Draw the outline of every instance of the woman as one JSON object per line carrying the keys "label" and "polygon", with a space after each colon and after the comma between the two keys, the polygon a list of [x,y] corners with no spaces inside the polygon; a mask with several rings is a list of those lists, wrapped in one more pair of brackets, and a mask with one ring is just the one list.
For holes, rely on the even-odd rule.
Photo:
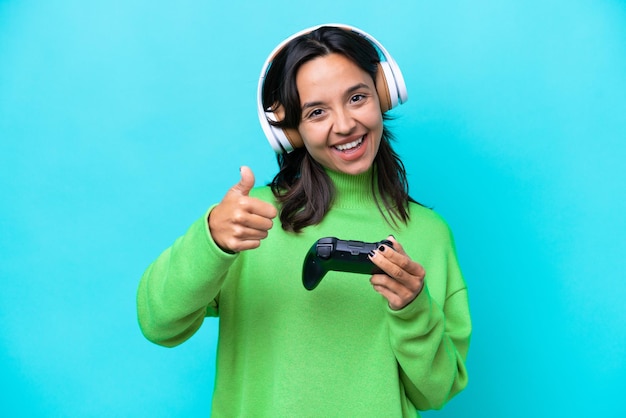
{"label": "woman", "polygon": [[[175,347],[193,335],[207,316],[219,316],[219,336],[215,386],[212,409],[213,416],[417,416],[417,411],[441,407],[468,384],[465,363],[471,330],[466,286],[460,271],[450,230],[440,216],[409,199],[404,167],[392,149],[382,113],[390,107],[380,88],[381,64],[375,41],[357,30],[341,27],[320,27],[291,38],[272,58],[262,86],[262,107],[271,121],[271,128],[284,131],[294,151],[278,155],[279,171],[270,186],[254,188],[254,177],[249,167],[242,167],[240,181],[144,272],[138,291],[139,324],[147,338],[158,344]],[[302,261],[316,239],[327,237],[373,242],[388,238],[392,245],[382,245],[368,256],[384,273],[368,275],[330,271],[314,291],[306,291],[301,282]]]}

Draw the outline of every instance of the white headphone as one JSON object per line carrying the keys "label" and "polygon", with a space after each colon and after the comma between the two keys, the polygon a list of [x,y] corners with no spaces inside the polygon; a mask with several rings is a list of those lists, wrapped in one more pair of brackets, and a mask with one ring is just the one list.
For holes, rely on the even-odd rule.
{"label": "white headphone", "polygon": [[271,53],[262,68],[258,84],[257,95],[259,121],[270,144],[276,153],[281,154],[285,152],[289,153],[295,149],[304,146],[299,134],[296,130],[286,130],[272,125],[270,121],[275,122],[279,120],[276,114],[269,109],[263,109],[262,94],[263,84],[269,68],[274,58],[289,42],[298,37],[309,33],[324,26],[338,27],[358,34],[369,41],[378,51],[381,59],[377,73],[376,88],[383,113],[407,101],[408,95],[403,75],[395,61],[382,45],[372,36],[357,28],[342,24],[326,24],[312,27],[294,34],[279,44]]}

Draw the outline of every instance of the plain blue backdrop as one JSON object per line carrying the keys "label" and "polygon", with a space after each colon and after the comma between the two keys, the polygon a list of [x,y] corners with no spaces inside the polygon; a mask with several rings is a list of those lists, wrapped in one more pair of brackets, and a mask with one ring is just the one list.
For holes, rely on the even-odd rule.
{"label": "plain blue backdrop", "polygon": [[626,169],[626,6],[622,0],[486,1],[368,1],[266,2],[224,1],[0,1],[0,415],[16,417],[199,417],[208,415],[213,384],[216,320],[208,320],[192,339],[173,350],[155,346],[143,338],[136,323],[135,292],[139,278],[149,263],[238,180],[238,166],[251,165],[260,185],[270,180],[276,169],[275,158],[260,129],[256,114],[256,84],[262,62],[277,43],[298,30],[324,22],[346,22],[370,32],[388,48],[403,70],[411,99],[394,112],[397,148],[408,168],[412,196],[441,213],[452,226],[469,288],[475,329],[469,356],[470,386],[440,412],[427,412],[426,417],[626,417],[623,394],[626,371],[626,221]]}

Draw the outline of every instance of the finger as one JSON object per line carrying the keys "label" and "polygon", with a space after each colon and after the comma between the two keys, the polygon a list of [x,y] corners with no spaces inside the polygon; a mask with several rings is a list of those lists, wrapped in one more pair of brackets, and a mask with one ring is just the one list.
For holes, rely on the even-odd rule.
{"label": "finger", "polygon": [[255,178],[253,173],[251,169],[246,166],[241,166],[240,171],[241,177],[239,182],[234,186],[233,186],[231,190],[239,194],[244,196],[248,196],[250,191],[254,186],[255,182]]}
{"label": "finger", "polygon": [[271,220],[277,216],[277,209],[271,204],[262,200],[254,198],[249,198],[248,205],[248,212],[255,215]]}
{"label": "finger", "polygon": [[383,273],[384,274],[373,274],[370,279],[371,284],[383,287],[394,293],[402,296],[406,296],[410,293],[414,293],[422,287],[423,280],[416,276],[406,277],[405,280],[401,280]]}
{"label": "finger", "polygon": [[[248,213],[235,220],[234,224],[247,228],[260,231],[266,231],[270,230],[273,226],[272,216],[267,216],[263,214]],[[265,208],[266,212],[273,211],[275,214],[275,209],[271,204],[269,208]]]}
{"label": "finger", "polygon": [[231,238],[235,241],[261,240],[267,237],[269,233],[267,229],[256,229],[237,225],[232,228]]}
{"label": "finger", "polygon": [[[412,260],[407,256],[397,253],[387,247],[379,247],[379,249],[373,252],[369,257],[386,274],[381,274],[373,275],[371,279],[372,284],[384,287],[404,301],[412,300],[422,290],[424,282],[425,272],[422,266]],[[387,293],[381,293],[393,304],[397,303],[391,299]]]}
{"label": "finger", "polygon": [[392,294],[399,295],[406,289],[401,283],[396,280],[385,274],[373,274],[370,279],[370,283],[378,290],[383,290],[387,292]]}
{"label": "finger", "polygon": [[372,283],[373,289],[378,293],[384,297],[387,301],[391,303],[390,300],[394,300],[399,297],[396,294],[384,286]]}
{"label": "finger", "polygon": [[400,246],[399,248],[402,252],[395,251],[386,245],[382,245],[370,255],[370,259],[387,274],[395,279],[403,281],[404,280],[410,279],[414,276],[422,277],[425,273],[423,267],[408,256]]}
{"label": "finger", "polygon": [[390,241],[391,241],[393,245],[393,249],[397,252],[401,254],[406,255],[406,253],[403,247],[402,246],[396,239],[393,235],[391,235],[386,239]]}
{"label": "finger", "polygon": [[228,234],[222,235],[224,241],[216,242],[221,248],[229,250],[229,251],[238,252],[259,247],[261,245],[261,241],[268,236],[268,231],[264,230],[260,230],[244,227],[240,225],[236,225],[229,229]]}
{"label": "finger", "polygon": [[233,240],[229,246],[229,250],[236,253],[252,249],[258,248],[261,244],[261,240],[259,239],[256,240],[250,239],[248,240]]}
{"label": "finger", "polygon": [[[387,300],[390,307],[395,310],[402,308],[415,299],[417,293],[399,285],[396,281],[385,275],[374,275],[370,280],[374,290],[381,295]],[[374,277],[379,276],[381,277]]]}

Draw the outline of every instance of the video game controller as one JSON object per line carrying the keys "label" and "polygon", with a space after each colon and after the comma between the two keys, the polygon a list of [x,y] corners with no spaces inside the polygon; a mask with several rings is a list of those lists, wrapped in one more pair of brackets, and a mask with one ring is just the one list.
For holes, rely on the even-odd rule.
{"label": "video game controller", "polygon": [[315,242],[306,255],[303,265],[302,279],[304,287],[308,290],[313,290],[321,281],[328,271],[340,271],[367,274],[383,273],[376,265],[372,263],[368,256],[370,252],[378,248],[383,244],[393,248],[391,241],[385,240],[374,243],[341,240],[334,237],[322,238]]}

